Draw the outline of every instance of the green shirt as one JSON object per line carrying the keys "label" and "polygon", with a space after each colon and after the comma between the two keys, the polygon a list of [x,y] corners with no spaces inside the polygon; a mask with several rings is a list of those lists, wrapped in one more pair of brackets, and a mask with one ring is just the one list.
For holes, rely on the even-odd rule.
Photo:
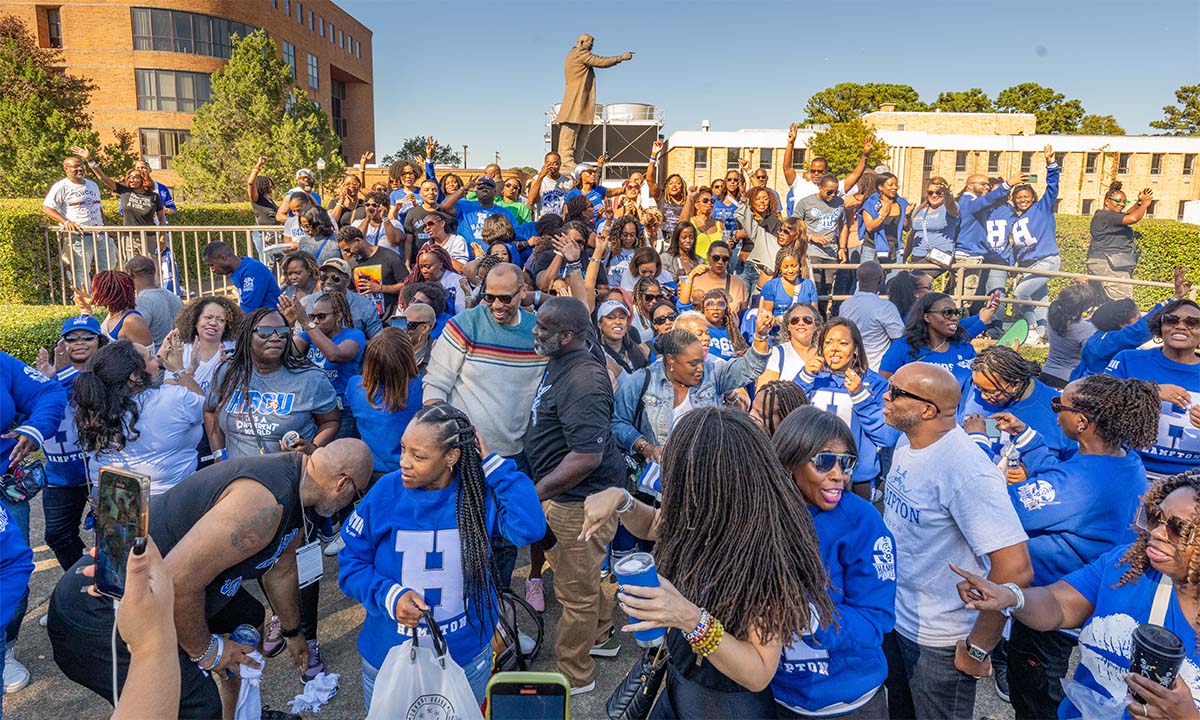
{"label": "green shirt", "polygon": [[517,220],[518,225],[532,222],[532,212],[529,206],[521,202],[512,202],[497,198],[494,203],[496,206],[504,208],[510,211]]}

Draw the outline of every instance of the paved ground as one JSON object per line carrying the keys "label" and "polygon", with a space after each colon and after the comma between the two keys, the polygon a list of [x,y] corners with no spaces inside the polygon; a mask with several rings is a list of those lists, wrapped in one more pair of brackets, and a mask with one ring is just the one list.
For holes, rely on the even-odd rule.
{"label": "paved ground", "polygon": [[[4,716],[24,720],[71,718],[103,718],[111,714],[111,707],[99,697],[64,678],[54,664],[45,630],[37,622],[46,609],[48,597],[62,572],[43,542],[43,519],[39,495],[32,510],[32,537],[37,565],[32,582],[30,606],[16,648],[16,656],[29,668],[34,678],[28,687],[4,699]],[[345,597],[336,586],[336,558],[326,558],[321,600],[320,643],[328,670],[342,675],[339,693],[317,717],[332,720],[354,720],[365,716],[360,686],[360,663],[355,643],[364,614],[362,607]],[[604,720],[604,702],[635,659],[636,647],[626,634],[622,653],[613,659],[598,659],[597,691],[572,699],[572,717],[588,720]],[[285,654],[268,662],[263,684],[265,705],[286,710],[287,702],[302,688],[298,678],[290,669]],[[553,573],[547,573],[546,641],[533,669],[553,670],[553,629],[561,608],[552,599]],[[975,718],[991,720],[1011,720],[1011,708],[996,698],[990,680],[980,684]],[[521,587],[528,572],[528,556],[524,552],[518,564],[514,586]]]}

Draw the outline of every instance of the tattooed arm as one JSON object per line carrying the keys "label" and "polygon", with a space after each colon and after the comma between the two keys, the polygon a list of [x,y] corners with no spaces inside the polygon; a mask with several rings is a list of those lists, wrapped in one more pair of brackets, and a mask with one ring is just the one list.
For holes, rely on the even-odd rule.
{"label": "tattooed arm", "polygon": [[191,657],[202,655],[209,644],[210,635],[205,616],[205,588],[219,573],[262,550],[273,538],[282,517],[282,508],[271,493],[257,482],[243,478],[231,484],[214,505],[192,528],[169,553],[165,559],[174,587],[175,620],[179,645]]}

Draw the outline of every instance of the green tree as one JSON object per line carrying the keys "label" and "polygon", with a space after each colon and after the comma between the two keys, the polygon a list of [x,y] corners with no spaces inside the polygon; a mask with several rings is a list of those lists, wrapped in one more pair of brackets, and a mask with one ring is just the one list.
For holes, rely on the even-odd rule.
{"label": "green tree", "polygon": [[[829,172],[844,178],[857,164],[862,153],[866,136],[874,134],[872,128],[859,117],[847,122],[831,123],[828,128],[814,134],[807,144],[806,156],[810,159],[818,156],[826,159]],[[884,142],[876,137],[866,167],[873,167],[885,161],[888,156],[889,148]]]}
{"label": "green tree", "polygon": [[945,91],[940,93],[934,103],[930,104],[930,110],[939,110],[945,112],[993,112],[995,108],[994,104],[988,95],[981,88],[971,88],[964,91]]}
{"label": "green tree", "polygon": [[1164,116],[1162,120],[1154,121],[1149,123],[1152,128],[1165,131],[1166,135],[1200,135],[1200,84],[1181,86],[1175,93],[1177,105],[1168,105],[1163,107]]}
{"label": "green tree", "polygon": [[997,95],[995,103],[997,111],[1012,113],[1032,113],[1037,117],[1036,132],[1040,134],[1078,134],[1081,121],[1085,113],[1082,103],[1076,99],[1067,100],[1062,93],[1035,83],[1023,83],[1003,90]]}
{"label": "green tree", "polygon": [[878,111],[883,103],[895,103],[897,111],[922,111],[928,109],[915,89],[908,85],[875,83],[860,84],[856,83],[841,83],[836,86],[819,91],[809,98],[805,106],[806,125],[830,124],[853,121],[870,112]]}
{"label": "green tree", "polygon": [[231,57],[223,69],[213,74],[211,100],[198,108],[194,116],[190,140],[182,145],[172,164],[181,177],[180,190],[184,195],[200,201],[223,202],[245,199],[245,180],[259,155],[268,158],[262,173],[284,185],[298,167],[314,168],[320,158],[327,163],[322,175],[327,185],[339,180],[346,168],[339,151],[341,142],[322,107],[300,89],[293,87],[291,69],[280,57],[275,42],[261,29],[241,39],[235,39]]}
{"label": "green tree", "polygon": [[[383,157],[381,164],[388,166],[398,161],[413,161],[422,159],[426,156],[427,138],[419,135],[407,139],[396,152]],[[432,154],[435,164],[457,166],[461,164],[461,158],[450,145],[435,142],[434,149]]]}
{"label": "green tree", "polygon": [[1125,131],[1118,123],[1112,115],[1100,115],[1088,114],[1083,117],[1078,130],[1078,134],[1091,135],[1126,135]]}
{"label": "green tree", "polygon": [[[53,182],[62,177],[61,163],[70,153],[70,147],[76,145],[97,148],[100,140],[91,127],[91,117],[86,111],[94,85],[91,80],[61,71],[63,60],[61,51],[41,47],[22,21],[11,15],[0,15],[0,129],[0,197],[42,197]],[[120,172],[130,167],[135,156],[132,150],[132,135],[121,130],[115,143],[99,148],[99,162]]]}

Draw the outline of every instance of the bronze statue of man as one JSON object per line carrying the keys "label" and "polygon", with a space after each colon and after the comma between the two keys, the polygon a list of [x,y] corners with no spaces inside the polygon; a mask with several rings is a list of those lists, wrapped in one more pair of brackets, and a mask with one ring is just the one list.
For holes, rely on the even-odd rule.
{"label": "bronze statue of man", "polygon": [[605,57],[592,54],[594,38],[588,34],[579,35],[575,46],[568,53],[564,64],[565,91],[556,121],[560,126],[559,144],[558,151],[561,158],[561,167],[564,172],[570,172],[577,163],[575,156],[575,148],[585,149],[594,122],[596,98],[594,67],[607,68],[631,59],[635,53],[629,51],[620,56]]}

